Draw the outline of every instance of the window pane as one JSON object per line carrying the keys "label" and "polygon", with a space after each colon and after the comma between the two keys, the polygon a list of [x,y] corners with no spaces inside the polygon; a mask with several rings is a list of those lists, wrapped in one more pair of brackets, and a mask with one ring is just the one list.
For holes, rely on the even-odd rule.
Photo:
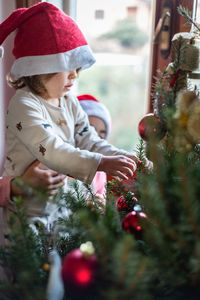
{"label": "window pane", "polygon": [[196,15],[196,20],[199,24],[200,20],[199,22],[200,18],[200,1],[196,0],[195,2],[194,0],[194,6],[196,3],[197,7],[196,5],[197,8]]}
{"label": "window pane", "polygon": [[96,64],[89,69],[80,73],[78,89],[78,94],[91,94],[104,103],[110,111],[112,116],[113,126],[109,140],[115,145],[128,150],[132,150],[138,142],[137,124],[146,111],[147,104],[146,100],[148,65],[150,49],[149,39],[151,26],[151,0],[77,0],[77,22],[84,33],[96,57]]}
{"label": "window pane", "polygon": [[61,9],[63,9],[63,0],[42,0],[42,2],[48,2],[60,8]]}

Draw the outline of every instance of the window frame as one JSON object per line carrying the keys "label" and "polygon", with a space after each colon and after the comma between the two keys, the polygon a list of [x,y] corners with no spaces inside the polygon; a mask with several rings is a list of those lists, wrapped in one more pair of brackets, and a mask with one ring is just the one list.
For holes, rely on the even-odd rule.
{"label": "window frame", "polygon": [[[166,0],[154,0],[153,4],[152,21],[152,28],[151,45],[151,50],[149,66],[149,72],[148,93],[147,91],[148,99],[147,112],[153,112],[152,97],[152,86],[155,82],[155,78],[157,75],[157,70],[163,70],[171,61],[171,49],[169,56],[165,58],[162,57],[160,50],[160,41],[156,42],[153,39],[154,34],[158,23],[160,18],[161,18],[162,14],[163,7]],[[180,32],[189,32],[191,27],[189,26],[185,26],[186,21],[184,17],[180,16],[176,8],[180,5],[187,8],[188,10],[193,11],[193,4],[195,4],[196,0],[189,1],[187,0],[170,0],[173,6],[172,21],[171,36],[173,37],[174,34]]]}

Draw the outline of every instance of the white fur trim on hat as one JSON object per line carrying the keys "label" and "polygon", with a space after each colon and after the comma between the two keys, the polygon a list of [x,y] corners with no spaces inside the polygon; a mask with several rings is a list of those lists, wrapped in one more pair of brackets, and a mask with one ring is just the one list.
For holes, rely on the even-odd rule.
{"label": "white fur trim on hat", "polygon": [[84,69],[88,68],[95,63],[95,59],[93,55],[89,46],[88,45],[84,45],[63,53],[52,54],[48,55],[28,56],[17,59],[14,62],[11,70],[11,74],[15,80],[19,79],[20,77],[27,76],[63,72],[77,69],[78,68]]}
{"label": "white fur trim on hat", "polygon": [[4,54],[4,49],[1,45],[0,47],[0,58],[3,58]]}
{"label": "white fur trim on hat", "polygon": [[111,126],[111,118],[110,114],[108,110],[104,104],[100,102],[89,100],[83,100],[79,101],[81,106],[88,116],[94,116],[99,118],[103,120],[106,126],[106,132],[107,130],[106,138],[107,138],[110,132]]}

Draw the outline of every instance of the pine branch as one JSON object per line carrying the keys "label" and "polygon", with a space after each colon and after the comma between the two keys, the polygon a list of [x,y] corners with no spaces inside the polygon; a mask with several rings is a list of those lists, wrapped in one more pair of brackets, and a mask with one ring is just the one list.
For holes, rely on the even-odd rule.
{"label": "pine branch", "polygon": [[46,255],[39,235],[35,235],[29,226],[28,223],[22,200],[20,198],[16,198],[16,210],[15,214],[11,214],[10,223],[10,232],[8,236],[9,245],[0,249],[0,264],[9,272],[8,281],[4,283],[0,282],[0,296],[2,291],[6,299],[13,300],[24,299],[31,300],[35,299],[42,300],[45,296],[45,289],[47,278],[47,274],[42,268],[44,263],[47,262]]}
{"label": "pine branch", "polygon": [[145,155],[145,144],[144,140],[140,139],[139,138],[139,142],[136,146],[136,151],[137,157],[138,157],[140,161],[144,161]]}
{"label": "pine branch", "polygon": [[198,24],[192,19],[191,14],[188,10],[181,5],[180,4],[178,8],[177,8],[180,15],[185,17],[187,20],[189,24],[193,24],[197,29],[200,33],[200,28]]}

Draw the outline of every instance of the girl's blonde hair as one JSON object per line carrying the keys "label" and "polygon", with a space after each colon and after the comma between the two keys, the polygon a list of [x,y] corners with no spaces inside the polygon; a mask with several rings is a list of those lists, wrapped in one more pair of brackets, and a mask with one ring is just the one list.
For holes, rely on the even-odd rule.
{"label": "girl's blonde hair", "polygon": [[8,84],[15,89],[20,89],[26,86],[35,94],[40,95],[38,96],[43,96],[47,95],[47,91],[43,83],[43,82],[47,82],[50,79],[55,75],[58,73],[52,73],[50,74],[44,74],[29,76],[25,76],[20,78],[16,80],[13,80],[10,74],[8,74],[7,79]]}

